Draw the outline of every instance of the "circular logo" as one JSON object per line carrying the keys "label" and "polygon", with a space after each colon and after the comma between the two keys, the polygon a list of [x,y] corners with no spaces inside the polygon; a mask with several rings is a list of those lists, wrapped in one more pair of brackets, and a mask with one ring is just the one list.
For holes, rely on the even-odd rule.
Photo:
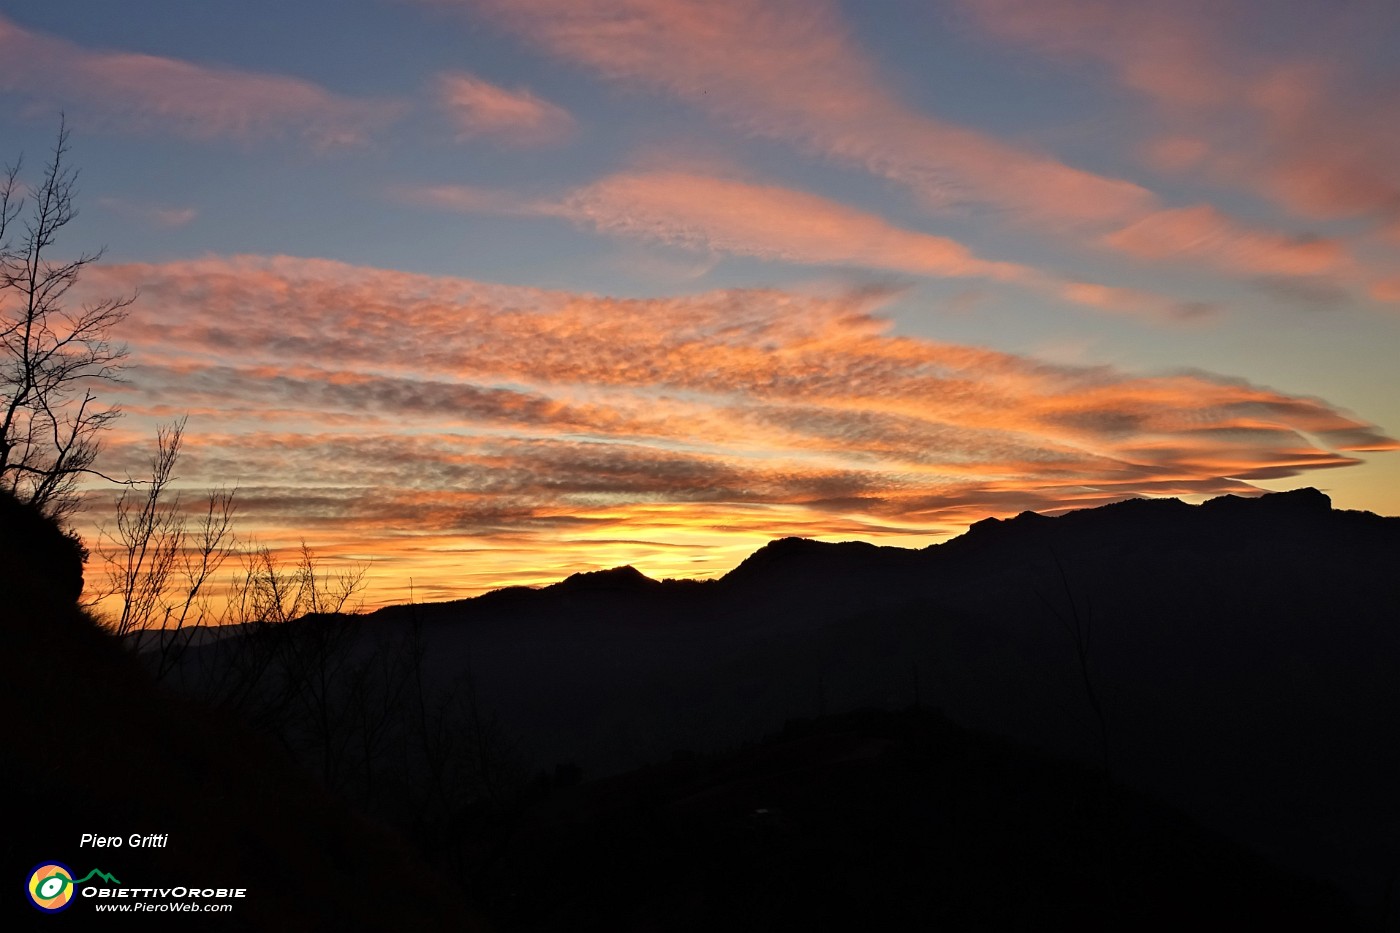
{"label": "circular logo", "polygon": [[67,866],[57,862],[47,862],[36,866],[30,874],[26,888],[29,899],[36,908],[47,913],[55,913],[70,907],[75,894],[72,878],[73,873]]}

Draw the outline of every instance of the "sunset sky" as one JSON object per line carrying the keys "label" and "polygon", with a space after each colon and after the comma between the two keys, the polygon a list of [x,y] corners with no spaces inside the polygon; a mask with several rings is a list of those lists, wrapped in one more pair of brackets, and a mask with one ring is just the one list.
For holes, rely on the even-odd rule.
{"label": "sunset sky", "polygon": [[[1390,0],[1169,0],[386,0],[0,1],[0,159],[23,155],[31,181],[66,113],[82,211],[60,248],[108,250],[81,282],[86,297],[141,293],[117,335],[131,349],[129,383],[103,393],[125,411],[98,464],[108,473],[142,475],[159,423],[188,412],[181,487],[237,486],[240,533],[279,548],[304,540],[330,561],[370,560],[370,603],[448,598],[630,562],[652,577],[717,577],[770,538],[787,535],[924,546],[989,515],[1090,506],[1136,495],[1201,497],[1318,485],[1341,507],[1400,515],[1400,4]],[[84,534],[107,514],[97,486]]]}

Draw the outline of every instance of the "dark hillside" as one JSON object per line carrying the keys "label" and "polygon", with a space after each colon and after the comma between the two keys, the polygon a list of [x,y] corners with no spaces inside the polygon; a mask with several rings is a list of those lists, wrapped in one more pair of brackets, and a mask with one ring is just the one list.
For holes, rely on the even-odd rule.
{"label": "dark hillside", "polygon": [[[157,690],[138,663],[76,605],[82,573],[82,552],[71,539],[8,495],[0,495],[0,719],[4,724],[6,825],[3,840],[8,914],[28,930],[101,921],[84,898],[56,917],[44,917],[24,901],[20,884],[37,862],[56,859],[83,873],[99,867],[129,886],[202,885],[249,889],[230,914],[204,915],[186,928],[247,930],[472,929],[454,894],[403,843],[334,802],[282,752],[233,721]],[[169,834],[165,848],[80,849],[80,835]]]}
{"label": "dark hillside", "polygon": [[1094,929],[1175,931],[1203,924],[1210,928],[1351,930],[1356,925],[1337,893],[1279,872],[1238,847],[1121,787],[1104,785],[1102,776],[953,726],[936,713],[913,709],[895,713],[869,710],[788,724],[782,733],[727,756],[679,756],[670,762],[558,792],[528,813],[501,858],[484,872],[484,888],[503,930],[667,931]]}
{"label": "dark hillside", "polygon": [[369,620],[377,626],[420,619],[431,667],[443,678],[470,662],[478,697],[542,767],[571,760],[596,776],[667,758],[672,750],[732,748],[788,719],[864,707],[901,708],[915,699],[942,707],[953,722],[1112,769],[1114,777],[1183,809],[1204,824],[1298,872],[1338,882],[1372,917],[1392,908],[1400,854],[1400,658],[1400,519],[1332,510],[1325,494],[1309,489],[1248,499],[1227,496],[1195,507],[1175,500],[1138,500],[1051,517],[1032,514],[980,522],[959,538],[918,551],[784,539],[763,547],[725,578],[706,584],[650,581],[630,569],[448,604],[382,610]]}

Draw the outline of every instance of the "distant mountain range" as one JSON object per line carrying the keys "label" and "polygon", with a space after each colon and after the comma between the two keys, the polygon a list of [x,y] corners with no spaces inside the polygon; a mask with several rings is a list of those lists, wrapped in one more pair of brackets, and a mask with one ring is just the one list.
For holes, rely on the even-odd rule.
{"label": "distant mountain range", "polygon": [[430,676],[444,683],[469,671],[477,699],[541,766],[572,761],[588,775],[616,773],[676,752],[730,749],[797,718],[869,707],[935,706],[960,726],[1003,735],[1044,751],[1108,769],[1114,779],[1155,796],[1290,869],[1340,884],[1368,916],[1383,916],[1400,893],[1400,519],[1335,509],[1315,488],[1248,498],[1225,496],[1194,506],[1173,499],[1133,500],[1050,518],[1032,513],[978,522],[959,538],[918,550],[784,538],[764,546],[719,581],[654,581],[630,567],[580,574],[540,589],[510,588],[459,602],[380,609],[366,620],[376,630],[414,620],[421,628]]}

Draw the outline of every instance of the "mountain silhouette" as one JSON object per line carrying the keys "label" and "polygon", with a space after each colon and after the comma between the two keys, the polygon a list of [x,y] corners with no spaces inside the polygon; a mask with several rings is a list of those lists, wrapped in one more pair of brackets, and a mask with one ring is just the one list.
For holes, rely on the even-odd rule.
{"label": "mountain silhouette", "polygon": [[573,761],[594,776],[666,759],[673,751],[733,748],[794,718],[860,708],[904,708],[917,698],[958,724],[1112,771],[1112,778],[1181,809],[1198,821],[1293,871],[1340,884],[1367,917],[1393,911],[1400,841],[1400,592],[1400,519],[1335,509],[1318,489],[1246,497],[1224,496],[1195,506],[1172,499],[1134,500],[1050,517],[1033,513],[977,522],[959,537],[918,550],[786,538],[768,543],[721,579],[706,582],[650,580],[631,567],[584,574],[536,590],[515,588],[451,603],[382,609],[367,620],[375,626],[417,621],[432,675],[446,681],[470,665],[477,697],[538,762]]}

